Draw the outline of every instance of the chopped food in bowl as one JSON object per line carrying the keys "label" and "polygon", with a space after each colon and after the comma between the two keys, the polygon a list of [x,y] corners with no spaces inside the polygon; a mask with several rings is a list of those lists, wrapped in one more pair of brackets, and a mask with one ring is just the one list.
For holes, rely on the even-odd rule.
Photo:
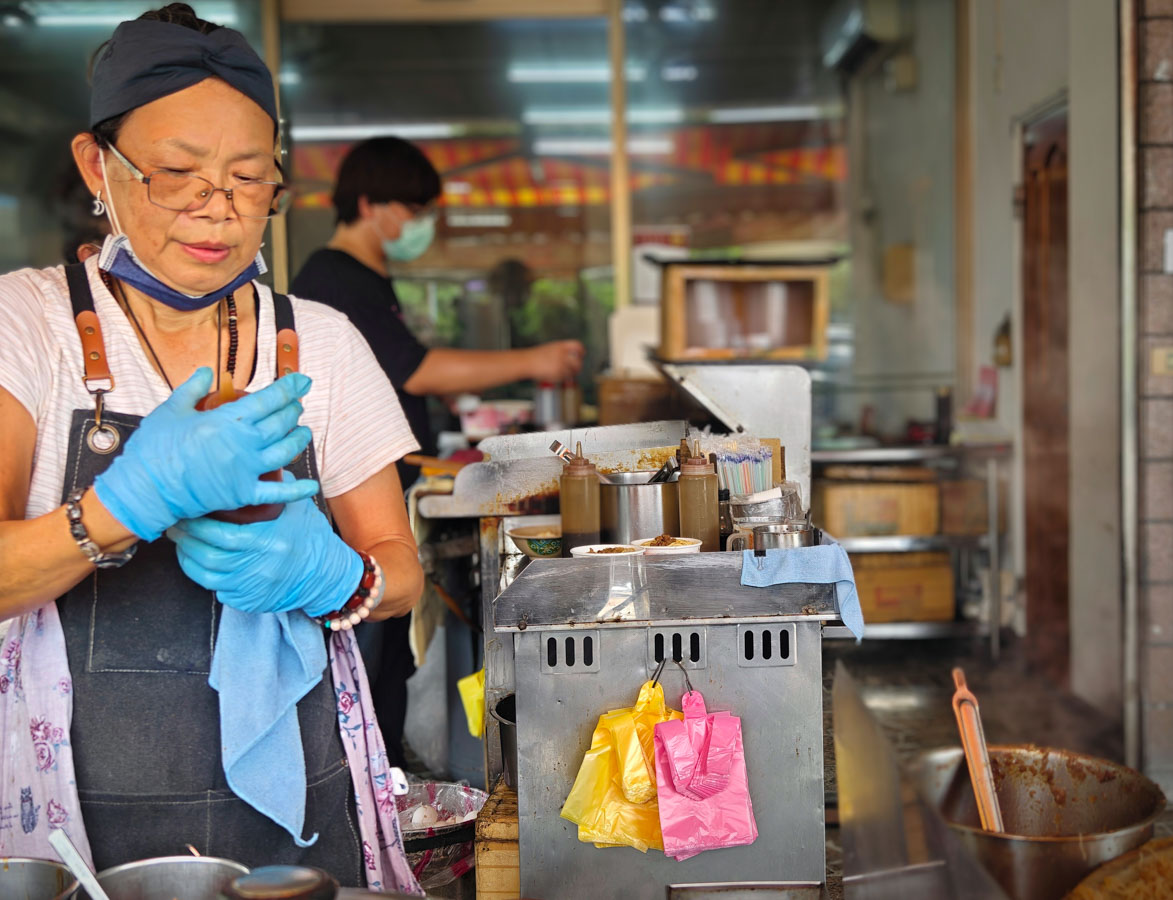
{"label": "chopped food in bowl", "polygon": [[699,553],[702,542],[697,538],[677,537],[667,534],[662,534],[656,537],[637,540],[632,543],[636,546],[645,548],[647,555],[678,555]]}
{"label": "chopped food in bowl", "polygon": [[571,548],[572,557],[599,558],[612,558],[621,555],[639,556],[645,554],[645,548],[626,544],[595,544]]}

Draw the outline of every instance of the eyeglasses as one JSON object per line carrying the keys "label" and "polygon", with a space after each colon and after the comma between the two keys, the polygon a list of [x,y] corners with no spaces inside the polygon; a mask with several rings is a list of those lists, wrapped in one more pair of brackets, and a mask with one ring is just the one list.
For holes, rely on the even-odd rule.
{"label": "eyeglasses", "polygon": [[285,182],[243,180],[232,188],[219,188],[205,178],[189,173],[159,170],[146,175],[111,144],[108,149],[148,191],[148,198],[154,205],[173,211],[194,212],[206,207],[216,191],[224,192],[235,212],[243,218],[266,219],[284,212],[288,208],[292,195]]}

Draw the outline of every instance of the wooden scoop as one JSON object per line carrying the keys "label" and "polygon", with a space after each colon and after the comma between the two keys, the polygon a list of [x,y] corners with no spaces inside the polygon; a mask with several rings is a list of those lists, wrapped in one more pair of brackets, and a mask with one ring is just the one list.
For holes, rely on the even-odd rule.
{"label": "wooden scoop", "polygon": [[960,732],[961,741],[971,778],[982,828],[991,832],[1004,832],[1004,826],[997,798],[977,699],[967,686],[962,668],[953,668],[952,673],[956,688],[952,701],[953,708]]}

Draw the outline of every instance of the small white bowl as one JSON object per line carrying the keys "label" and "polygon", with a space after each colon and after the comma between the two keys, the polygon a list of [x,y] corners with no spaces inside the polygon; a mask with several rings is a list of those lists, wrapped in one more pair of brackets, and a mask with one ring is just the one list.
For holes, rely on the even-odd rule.
{"label": "small white bowl", "polygon": [[681,546],[649,546],[650,542],[658,539],[654,538],[640,539],[632,542],[634,546],[643,547],[647,556],[696,554],[700,553],[702,540],[683,537],[674,537],[675,541],[687,542]]}
{"label": "small white bowl", "polygon": [[[580,557],[594,559],[618,559],[645,555],[645,548],[636,547],[630,544],[595,544],[593,545],[585,545],[571,548],[572,557]],[[612,548],[624,548],[624,553],[602,553],[598,551]]]}

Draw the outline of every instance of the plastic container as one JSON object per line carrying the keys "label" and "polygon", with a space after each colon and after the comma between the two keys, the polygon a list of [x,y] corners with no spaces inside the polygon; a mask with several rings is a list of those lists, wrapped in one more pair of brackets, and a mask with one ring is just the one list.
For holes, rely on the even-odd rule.
{"label": "plastic container", "polygon": [[[269,503],[242,507],[234,510],[220,510],[209,513],[209,517],[234,524],[248,524],[276,519],[281,513],[284,503]],[[248,395],[246,391],[235,390],[231,400],[225,398],[225,394],[218,391],[202,398],[194,405],[197,411],[210,411],[228,402],[232,402]],[[258,480],[272,482],[282,482],[282,469],[263,473]]]}
{"label": "plastic container", "polygon": [[680,522],[679,536],[700,539],[702,552],[714,552],[720,550],[720,530],[719,485],[714,467],[704,457],[694,456],[682,462],[680,478],[677,484],[679,500]]}
{"label": "plastic container", "polygon": [[570,557],[572,549],[579,546],[598,544],[600,540],[600,484],[597,468],[582,454],[581,443],[577,443],[575,456],[564,466],[560,481],[560,508],[562,524],[562,557]]}

